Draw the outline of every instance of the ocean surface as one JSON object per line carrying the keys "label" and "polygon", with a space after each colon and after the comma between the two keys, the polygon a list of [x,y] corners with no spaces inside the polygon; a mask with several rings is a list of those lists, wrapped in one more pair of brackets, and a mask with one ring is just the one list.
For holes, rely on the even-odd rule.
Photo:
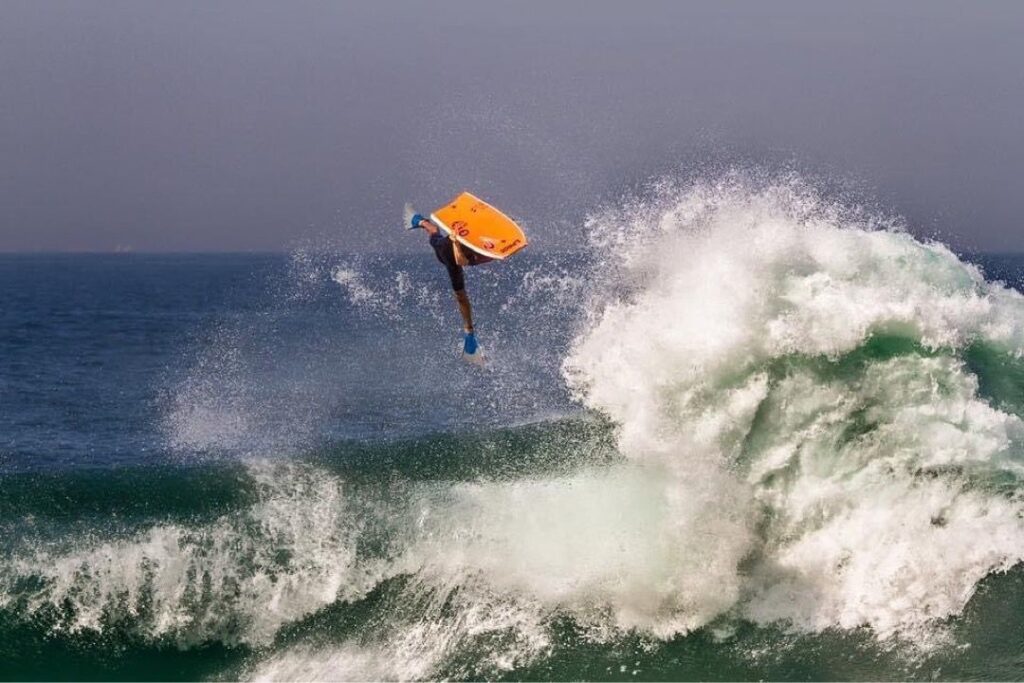
{"label": "ocean surface", "polygon": [[430,253],[352,256],[321,244],[278,255],[0,255],[0,679],[434,679],[755,680],[1023,679],[1024,670],[1024,256],[962,256],[795,181],[758,184],[730,176],[707,183],[662,184],[647,196],[593,212],[578,253],[544,253],[540,248],[467,272],[487,369],[460,360],[458,318],[444,272]]}

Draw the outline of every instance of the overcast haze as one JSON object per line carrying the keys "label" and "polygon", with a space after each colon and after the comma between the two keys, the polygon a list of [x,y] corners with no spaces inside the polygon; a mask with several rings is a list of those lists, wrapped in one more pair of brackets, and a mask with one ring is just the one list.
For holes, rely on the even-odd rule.
{"label": "overcast haze", "polygon": [[693,161],[694,150],[729,150],[729,155],[789,158],[865,181],[885,206],[906,216],[919,233],[939,234],[964,250],[1024,250],[1024,2],[943,3],[421,2],[412,3],[66,2],[2,0],[0,15],[0,250],[109,250],[121,245],[142,251],[278,250],[316,233],[342,235],[352,250],[368,249],[378,233],[394,234],[404,200],[430,209],[465,187],[476,190],[523,220],[538,246],[571,247],[574,226],[587,211],[641,178]]}

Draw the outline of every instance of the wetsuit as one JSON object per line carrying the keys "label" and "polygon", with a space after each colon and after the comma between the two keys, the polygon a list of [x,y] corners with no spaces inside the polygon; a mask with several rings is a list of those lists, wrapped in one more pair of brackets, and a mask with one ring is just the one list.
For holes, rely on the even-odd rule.
{"label": "wetsuit", "polygon": [[[434,251],[437,258],[445,267],[450,278],[453,290],[457,292],[465,290],[464,269],[456,262],[451,239],[440,231],[430,236],[429,242]],[[493,259],[464,248],[463,250],[468,260],[468,265],[473,266],[489,262]]]}

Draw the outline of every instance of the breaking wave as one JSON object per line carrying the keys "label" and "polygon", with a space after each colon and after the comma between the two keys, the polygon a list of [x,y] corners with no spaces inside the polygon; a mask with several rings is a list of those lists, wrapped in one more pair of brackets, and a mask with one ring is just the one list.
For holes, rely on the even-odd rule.
{"label": "breaking wave", "polygon": [[[760,622],[782,621],[802,630],[869,626],[882,639],[898,633],[919,638],[929,626],[962,610],[983,576],[1008,569],[1024,558],[1024,529],[1019,491],[1024,441],[1019,399],[1024,335],[1024,298],[960,260],[942,244],[920,242],[907,233],[831,204],[796,180],[759,187],[738,175],[684,189],[665,187],[651,205],[595,217],[599,234],[619,240],[621,279],[634,283],[631,292],[601,304],[564,364],[566,375],[582,403],[609,416],[618,426],[620,452],[633,461],[663,471],[665,503],[673,509],[669,530],[683,548],[713,546],[712,557],[695,568],[678,561],[670,597],[677,601],[694,588],[690,602],[670,603],[648,623],[655,628],[700,625],[731,604],[743,617]],[[712,573],[715,591],[701,588]]]}
{"label": "breaking wave", "polygon": [[[587,222],[595,256],[584,274],[533,274],[525,280],[578,327],[562,363],[562,377],[584,414],[567,420],[379,445],[365,454],[318,455],[286,461],[245,460],[241,500],[215,512],[170,514],[122,528],[97,526],[75,540],[55,542],[17,513],[5,523],[20,534],[0,572],[0,616],[56,635],[124,630],[145,641],[189,647],[216,642],[259,654],[235,663],[237,674],[263,679],[491,677],[535,663],[574,643],[612,643],[637,636],[656,646],[710,627],[725,640],[739,624],[799,634],[865,629],[874,641],[940,643],[986,577],[1009,570],[1024,559],[1021,482],[1024,448],[1024,296],[984,276],[941,244],[921,242],[896,226],[829,200],[794,178],[761,183],[737,173],[712,182],[662,184],[649,197],[596,213]],[[344,265],[325,269],[352,301],[392,301],[383,294],[369,295],[359,272]],[[207,444],[225,425],[196,419],[187,392],[173,414],[204,429],[181,438]],[[248,415],[229,424],[230,442],[244,441]],[[400,273],[394,281],[400,297],[412,291]]]}

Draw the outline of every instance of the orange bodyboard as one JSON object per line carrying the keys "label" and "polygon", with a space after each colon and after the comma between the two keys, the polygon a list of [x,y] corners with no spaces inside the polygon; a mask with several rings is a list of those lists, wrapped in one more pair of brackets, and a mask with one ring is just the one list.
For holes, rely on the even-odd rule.
{"label": "orange bodyboard", "polygon": [[461,244],[482,255],[496,259],[504,259],[518,251],[527,245],[527,238],[519,226],[506,215],[486,202],[468,192],[464,192],[446,205],[438,209],[430,216],[431,220]]}

